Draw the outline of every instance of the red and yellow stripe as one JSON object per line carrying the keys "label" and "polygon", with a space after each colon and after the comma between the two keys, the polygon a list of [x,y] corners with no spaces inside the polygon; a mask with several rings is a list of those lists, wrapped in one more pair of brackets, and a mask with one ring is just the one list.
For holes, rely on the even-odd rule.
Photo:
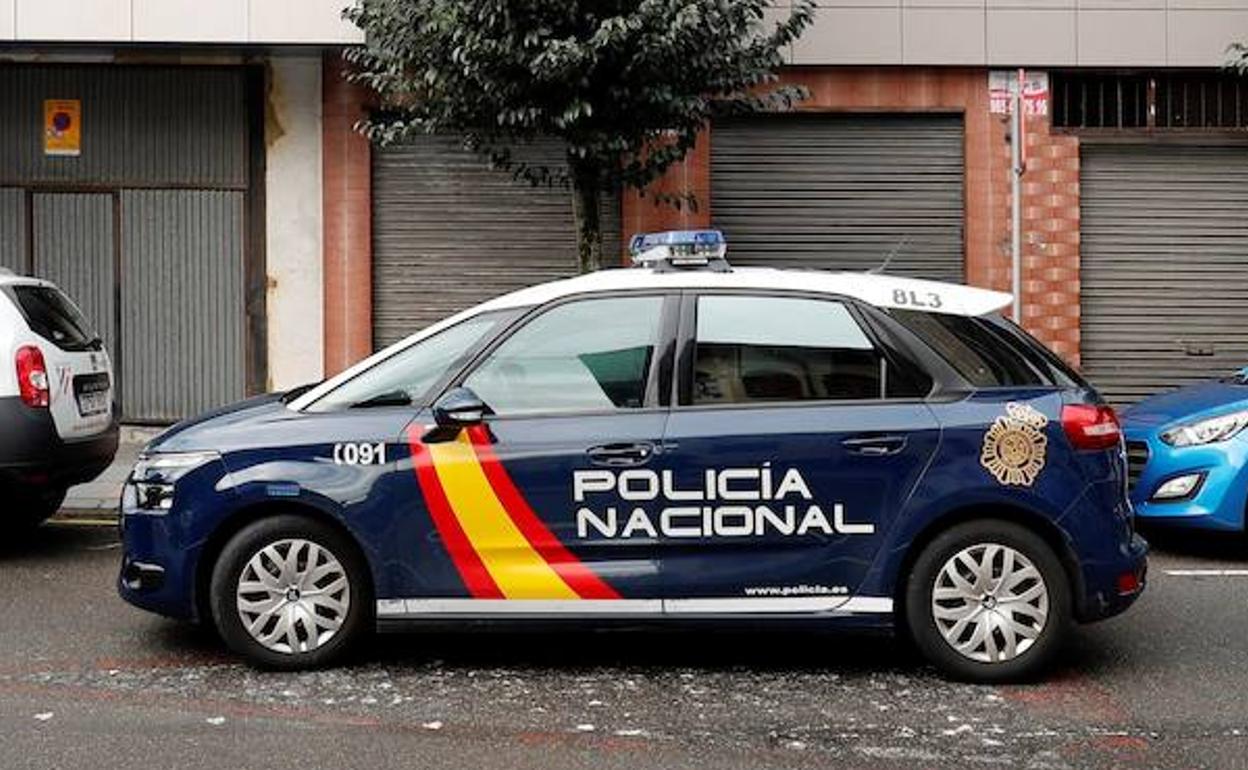
{"label": "red and yellow stripe", "polygon": [[409,434],[416,475],[432,519],[463,581],[474,599],[620,599],[619,594],[587,567],[559,541],[534,512],[495,455],[487,428],[479,425],[462,431],[456,440],[426,444],[421,440],[422,428],[414,425]]}

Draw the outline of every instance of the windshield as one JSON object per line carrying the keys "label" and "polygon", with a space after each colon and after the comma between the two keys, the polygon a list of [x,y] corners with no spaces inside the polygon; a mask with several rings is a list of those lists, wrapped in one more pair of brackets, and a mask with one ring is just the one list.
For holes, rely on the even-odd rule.
{"label": "windshield", "polygon": [[89,324],[78,309],[58,289],[49,286],[27,285],[15,285],[8,290],[32,331],[62,349],[69,351],[82,351],[93,347],[95,336]]}
{"label": "windshield", "polygon": [[504,313],[486,313],[463,321],[409,346],[361,373],[323,396],[306,409],[311,412],[325,412],[345,409],[420,405],[425,403],[431,389],[451,371],[461,365],[480,342],[510,314]]}

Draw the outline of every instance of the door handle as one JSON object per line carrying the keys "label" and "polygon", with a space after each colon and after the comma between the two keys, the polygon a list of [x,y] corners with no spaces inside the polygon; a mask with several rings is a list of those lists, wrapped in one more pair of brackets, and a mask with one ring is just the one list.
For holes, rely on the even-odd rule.
{"label": "door handle", "polygon": [[857,437],[844,439],[841,444],[849,453],[862,456],[875,457],[891,456],[899,453],[906,447],[906,440],[905,436],[890,435]]}
{"label": "door handle", "polygon": [[632,443],[620,443],[603,445],[590,448],[587,452],[592,463],[603,466],[616,467],[623,467],[643,465],[648,462],[655,451],[654,443],[644,442],[634,442]]}

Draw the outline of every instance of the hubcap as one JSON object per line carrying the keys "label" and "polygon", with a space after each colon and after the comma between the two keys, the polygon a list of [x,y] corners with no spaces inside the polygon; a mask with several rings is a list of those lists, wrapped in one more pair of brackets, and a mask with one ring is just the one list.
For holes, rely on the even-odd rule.
{"label": "hubcap", "polygon": [[937,575],[932,596],[932,614],[938,629],[947,643],[965,657],[979,662],[999,663],[1011,660],[1026,652],[1044,631],[1049,611],[1047,588],[1039,571],[1027,557],[1009,546],[987,543],[967,547],[948,560]]}
{"label": "hubcap", "polygon": [[350,586],[345,570],[334,554],[316,543],[302,539],[286,539],[269,544],[252,556],[243,569],[236,592],[237,608],[244,627],[252,638],[267,649],[286,654],[308,653],[317,649],[331,640],[340,630],[347,616],[350,603]]}

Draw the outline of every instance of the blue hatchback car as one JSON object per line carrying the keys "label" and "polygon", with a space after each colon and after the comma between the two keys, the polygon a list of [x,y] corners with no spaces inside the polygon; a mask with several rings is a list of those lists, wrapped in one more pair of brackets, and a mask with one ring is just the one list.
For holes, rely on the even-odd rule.
{"label": "blue hatchback car", "polygon": [[967,287],[873,275],[730,268],[718,232],[650,235],[635,242],[638,265],[524,289],[447,318],[312,389],[254,399],[176,426],[147,446],[124,491],[121,592],[128,602],[162,614],[213,623],[231,648],[261,666],[297,668],[328,664],[373,629],[394,630],[433,620],[774,623],[793,621],[905,631],[944,672],[973,681],[1000,681],[1034,674],[1058,647],[1071,622],[1102,619],[1128,607],[1143,589],[1147,546],[1133,531],[1118,422],[1094,391],[1043,347],[996,313],[1009,296]]}
{"label": "blue hatchback car", "polygon": [[1248,370],[1228,379],[1191,386],[1146,399],[1124,412],[1124,431],[1126,435],[1132,498],[1136,514],[1142,523],[1220,531],[1244,531],[1248,499],[1248,437],[1243,432],[1248,425]]}

